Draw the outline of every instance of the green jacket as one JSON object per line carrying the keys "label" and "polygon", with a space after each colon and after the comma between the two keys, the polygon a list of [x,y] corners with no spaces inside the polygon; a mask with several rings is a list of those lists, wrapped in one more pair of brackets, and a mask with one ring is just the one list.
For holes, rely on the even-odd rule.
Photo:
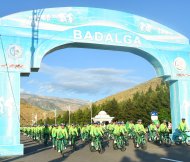
{"label": "green jacket", "polygon": [[98,136],[103,136],[102,129],[101,131],[100,127],[98,127],[92,126],[90,131],[90,135],[93,137]]}
{"label": "green jacket", "polygon": [[52,129],[52,137],[56,137],[57,135],[58,128],[54,127]]}
{"label": "green jacket", "polygon": [[159,128],[158,131],[161,132],[169,132],[169,129],[168,129],[166,124],[162,123]]}
{"label": "green jacket", "polygon": [[43,130],[43,134],[50,134],[49,128],[47,127],[48,128],[44,127]]}
{"label": "green jacket", "polygon": [[157,128],[155,124],[150,124],[149,129],[151,131],[157,131]]}
{"label": "green jacket", "polygon": [[129,123],[128,129],[133,130],[135,125],[133,123]]}
{"label": "green jacket", "polygon": [[187,125],[185,121],[184,123],[182,122],[181,121],[178,127],[179,130],[183,132],[187,130]]}
{"label": "green jacket", "polygon": [[124,134],[128,132],[126,126],[121,125],[120,127],[120,131],[123,135]]}
{"label": "green jacket", "polygon": [[146,131],[143,125],[141,124],[135,124],[134,129],[135,132],[138,133],[142,132],[146,133]]}
{"label": "green jacket", "polygon": [[120,126],[119,125],[115,125],[114,129],[113,134],[118,136],[119,134],[120,136]]}
{"label": "green jacket", "polygon": [[62,127],[58,128],[57,133],[57,139],[62,139],[63,138],[68,139],[68,133],[66,128],[60,128]]}
{"label": "green jacket", "polygon": [[72,127],[72,125],[69,129],[69,135],[74,135],[78,136],[78,131],[76,127]]}

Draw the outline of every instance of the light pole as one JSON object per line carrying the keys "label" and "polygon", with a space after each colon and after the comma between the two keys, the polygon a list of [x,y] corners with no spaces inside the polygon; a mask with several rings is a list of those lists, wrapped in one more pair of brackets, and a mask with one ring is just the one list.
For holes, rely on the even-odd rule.
{"label": "light pole", "polygon": [[56,118],[57,114],[56,116],[57,111],[56,113],[56,107],[54,111],[55,125],[57,123]]}
{"label": "light pole", "polygon": [[91,116],[91,125],[92,123],[92,102],[90,102],[90,106]]}
{"label": "light pole", "polygon": [[70,124],[70,105],[66,107],[69,112],[69,126]]}
{"label": "light pole", "polygon": [[70,124],[70,104],[69,106],[69,126]]}
{"label": "light pole", "polygon": [[47,112],[46,111],[43,113],[44,117],[44,125],[45,125],[47,121],[46,122],[47,116]]}
{"label": "light pole", "polygon": [[31,119],[32,123],[32,127],[34,124],[34,114],[32,112],[32,121]]}
{"label": "light pole", "polygon": [[38,123],[37,124],[38,121],[38,115],[37,112],[35,118],[36,126]]}

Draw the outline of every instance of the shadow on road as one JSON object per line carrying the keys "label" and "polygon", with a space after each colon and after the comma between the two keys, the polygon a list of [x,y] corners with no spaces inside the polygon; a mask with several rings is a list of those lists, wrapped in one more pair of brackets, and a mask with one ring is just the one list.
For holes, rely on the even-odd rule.
{"label": "shadow on road", "polygon": [[0,158],[0,161],[3,162],[9,162],[13,161],[29,156],[43,151],[48,150],[52,148],[51,146],[44,147],[44,145],[43,144],[39,144],[36,142],[32,141],[32,139],[27,139],[27,137],[22,137],[25,139],[20,142],[24,144],[24,155],[22,156],[10,157]]}
{"label": "shadow on road", "polygon": [[[104,154],[95,156],[95,157],[94,161],[96,158],[100,160],[101,159],[108,160],[111,162],[114,160],[114,156],[118,157],[118,160],[113,162],[115,162],[166,162],[168,159],[176,161],[185,162],[189,162],[190,160],[190,147],[183,145],[178,146],[174,145],[170,146],[172,147],[159,146],[155,144],[149,144],[148,142],[148,149],[146,150],[138,149],[134,149],[134,147],[132,143],[132,141],[130,141],[130,147],[124,152],[118,152],[113,150],[111,140],[110,143],[110,147],[107,141],[106,142],[105,140],[104,145],[106,149],[106,153]],[[50,144],[46,147],[42,144],[32,141],[32,139],[28,139],[27,137],[22,137],[22,142],[25,146],[24,152],[24,156],[23,156],[6,157],[0,158],[0,162],[12,162],[16,161],[23,162],[28,162],[24,159],[31,159],[30,155],[38,157],[39,155],[38,153],[43,152],[41,156],[41,157],[45,156],[43,160],[46,160],[48,162],[56,162],[71,161],[69,157],[73,153],[83,149],[84,147],[88,145],[88,143],[85,144],[80,141],[78,141],[77,148],[77,150],[73,151],[71,147],[69,147],[64,151],[63,156],[59,153],[52,149],[51,144]],[[89,153],[85,154],[85,155],[94,156],[94,155],[89,152]],[[47,157],[47,160],[45,158],[49,153],[53,155]],[[37,161],[33,160],[35,161],[33,162],[38,162],[39,158]],[[44,152],[45,151],[46,151],[49,150],[49,152]],[[113,157],[113,159],[109,157],[109,156]],[[50,158],[51,157],[52,158],[48,160],[49,157]],[[78,160],[77,158],[76,161]],[[92,161],[87,161],[90,162]]]}
{"label": "shadow on road", "polygon": [[128,157],[123,157],[121,161],[119,162],[135,162],[133,161]]}
{"label": "shadow on road", "polygon": [[[190,153],[190,147],[183,145],[179,146],[173,145],[171,147],[159,146],[160,147],[164,150],[165,154],[164,156],[162,153],[162,155],[156,152],[157,153],[151,153],[151,149],[149,152],[141,149],[136,149],[135,152],[136,156],[140,162],[151,162],[154,158],[154,162],[164,162],[168,161],[185,162],[189,162],[190,160],[190,156],[189,151]],[[126,159],[126,162],[133,162],[129,160],[131,159]],[[123,162],[125,161],[120,161]]]}
{"label": "shadow on road", "polygon": [[[21,143],[24,144],[24,155],[22,156],[18,156],[6,157],[0,158],[0,162],[11,162],[19,159],[23,162],[25,162],[24,159],[25,157],[36,154],[43,151],[52,149],[51,141],[48,145],[49,146],[44,146],[44,144],[41,144],[36,142],[31,139],[27,138],[29,137],[22,136],[22,138]],[[68,158],[73,152],[76,152],[83,148],[88,144],[86,142],[86,144],[79,141],[77,145],[77,146],[76,150],[74,150],[70,147],[68,145],[68,149],[63,152],[63,156],[57,158],[49,161],[47,162],[61,162]]]}

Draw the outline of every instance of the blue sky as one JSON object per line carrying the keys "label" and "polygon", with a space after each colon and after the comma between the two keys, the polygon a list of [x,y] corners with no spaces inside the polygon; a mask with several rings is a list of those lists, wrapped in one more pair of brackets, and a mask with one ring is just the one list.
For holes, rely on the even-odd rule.
{"label": "blue sky", "polygon": [[[21,91],[35,94],[53,96],[65,98],[75,98],[93,101],[100,99],[123,90],[125,90],[138,84],[156,77],[155,71],[151,64],[142,58],[133,54],[125,52],[76,48],[67,48],[52,53],[46,56],[43,61],[40,71],[37,73],[31,73],[29,77],[22,77],[21,82]],[[122,11],[138,15],[153,20],[170,28],[190,38],[190,14],[189,9],[190,5],[190,1],[186,0],[181,1],[165,0],[154,1],[150,0],[144,0],[142,1],[136,0],[77,0],[24,0],[8,0],[0,4],[0,15],[1,17],[12,13],[40,8],[79,6],[103,8]]]}

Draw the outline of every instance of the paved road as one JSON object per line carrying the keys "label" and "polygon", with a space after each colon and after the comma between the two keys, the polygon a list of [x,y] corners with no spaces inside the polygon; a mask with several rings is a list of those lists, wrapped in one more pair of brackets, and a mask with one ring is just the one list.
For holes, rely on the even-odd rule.
{"label": "paved road", "polygon": [[130,141],[130,144],[125,152],[122,152],[118,150],[113,150],[112,145],[110,147],[106,147],[106,151],[102,154],[100,154],[97,152],[90,153],[89,149],[89,145],[83,146],[80,144],[78,145],[79,149],[77,151],[73,152],[72,153],[71,149],[67,149],[64,157],[51,148],[51,146],[44,147],[42,144],[38,144],[30,139],[24,136],[21,136],[21,142],[24,144],[25,148],[25,155],[23,156],[11,157],[0,158],[0,162],[63,162],[61,161],[68,162],[168,162],[172,160],[176,160],[176,162],[190,162],[190,147],[186,146],[172,146],[169,148],[162,146],[161,147],[150,143],[148,143],[148,150],[144,151],[140,149],[135,149],[133,145],[132,141]]}

